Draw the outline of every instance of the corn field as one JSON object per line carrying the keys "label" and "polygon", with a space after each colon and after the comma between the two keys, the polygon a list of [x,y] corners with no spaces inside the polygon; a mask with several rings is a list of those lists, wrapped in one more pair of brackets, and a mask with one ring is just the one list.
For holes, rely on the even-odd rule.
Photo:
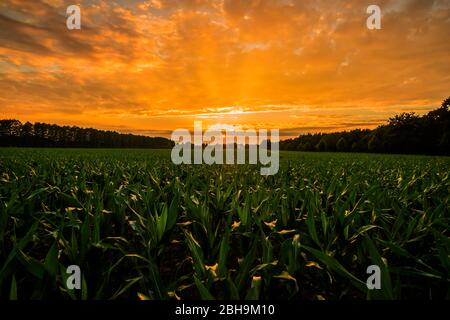
{"label": "corn field", "polygon": [[[450,299],[450,158],[438,157],[359,154],[281,152],[279,174],[272,176],[261,176],[257,165],[173,165],[170,160],[170,151],[139,150],[51,149],[6,149],[0,149],[0,299],[84,299],[172,300],[215,299],[335,300],[349,299]],[[66,285],[68,265],[78,265],[82,272],[81,290],[69,290]],[[369,290],[366,285],[367,269],[372,264],[381,268],[381,289]]]}

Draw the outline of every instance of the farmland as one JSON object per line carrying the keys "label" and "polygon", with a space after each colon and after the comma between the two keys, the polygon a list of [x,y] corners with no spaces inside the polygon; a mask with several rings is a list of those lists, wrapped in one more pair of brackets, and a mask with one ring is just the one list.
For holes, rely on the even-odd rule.
{"label": "farmland", "polygon": [[[281,152],[279,174],[272,176],[261,176],[255,165],[172,165],[169,151],[149,150],[66,149],[28,149],[0,148],[0,299],[333,299],[450,299],[450,158],[442,157],[361,154]],[[79,264],[82,272],[82,290],[68,290],[66,267]],[[382,273],[380,290],[368,290],[366,268],[378,264]]]}

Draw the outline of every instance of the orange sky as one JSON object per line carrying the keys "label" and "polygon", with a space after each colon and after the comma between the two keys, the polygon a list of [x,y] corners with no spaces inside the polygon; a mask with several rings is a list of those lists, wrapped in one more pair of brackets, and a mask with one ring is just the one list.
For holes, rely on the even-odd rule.
{"label": "orange sky", "polygon": [[[378,126],[394,114],[405,111],[425,112],[437,107],[443,99],[450,95],[450,0],[350,0],[344,1],[314,0],[167,0],[129,1],[0,0],[0,118],[14,118],[25,121],[65,124],[143,134],[169,136],[171,131],[178,128],[192,128],[194,120],[203,120],[207,124],[227,123],[257,128],[279,128],[283,137],[309,132],[345,130]],[[82,8],[82,30],[67,31],[65,13],[67,6],[78,3]],[[371,31],[366,28],[366,7],[378,3],[383,13],[382,30]]]}

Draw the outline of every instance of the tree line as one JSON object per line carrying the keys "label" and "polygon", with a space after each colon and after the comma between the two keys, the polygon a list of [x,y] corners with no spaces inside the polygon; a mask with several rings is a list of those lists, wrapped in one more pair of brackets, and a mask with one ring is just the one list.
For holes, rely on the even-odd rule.
{"label": "tree line", "polygon": [[[443,101],[442,106],[422,116],[412,113],[403,113],[389,119],[387,123],[372,130],[368,129],[358,129],[349,131],[330,133],[319,133],[302,135],[296,138],[280,141],[279,146],[280,150],[294,151],[363,152],[444,155],[450,155],[450,97]],[[60,126],[52,124],[27,122],[23,124],[17,120],[0,120],[0,146],[35,147],[83,147],[106,148],[149,148],[168,149],[174,147],[174,142],[166,138],[137,135],[72,126]]]}
{"label": "tree line", "polygon": [[127,134],[123,134],[112,131],[106,131],[89,128],[82,128],[74,126],[62,126],[37,122],[33,124],[29,122],[23,124],[17,120],[0,120],[0,146],[33,147],[67,147],[98,148],[144,148],[163,149],[172,148],[174,144],[171,140],[160,137],[151,137],[139,135]]}
{"label": "tree line", "polygon": [[322,133],[302,135],[294,139],[284,140],[280,142],[280,150],[300,151],[357,152],[395,153],[410,154],[450,155],[450,97],[443,101],[441,107],[422,116],[412,113],[403,113],[389,119],[388,123],[380,126],[373,130],[365,129],[358,129],[350,131],[330,133]]}

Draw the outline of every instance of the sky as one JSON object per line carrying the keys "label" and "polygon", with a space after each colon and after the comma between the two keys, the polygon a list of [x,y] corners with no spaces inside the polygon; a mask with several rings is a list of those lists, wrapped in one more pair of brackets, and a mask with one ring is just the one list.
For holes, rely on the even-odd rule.
{"label": "sky", "polygon": [[[192,129],[195,120],[202,120],[204,125],[225,124],[238,125],[245,129],[278,128],[282,139],[310,132],[327,132],[375,127],[386,122],[388,118],[402,112],[425,113],[438,107],[450,93],[450,0],[149,0],[145,1],[55,0],[0,0],[0,118],[13,118],[22,121],[54,123],[62,125],[73,125],[155,136],[169,136],[173,130],[181,128]],[[68,30],[66,26],[66,8],[74,3],[81,7],[81,30]],[[381,30],[369,30],[366,26],[367,6],[377,4],[382,11]]]}

